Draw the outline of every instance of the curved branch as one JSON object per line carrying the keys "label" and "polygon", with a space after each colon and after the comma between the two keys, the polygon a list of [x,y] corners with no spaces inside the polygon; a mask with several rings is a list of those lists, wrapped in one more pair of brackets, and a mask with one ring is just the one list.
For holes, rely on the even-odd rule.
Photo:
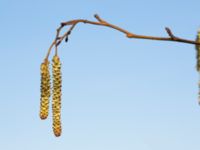
{"label": "curved branch", "polygon": [[[106,21],[102,19],[96,14],[94,16],[97,20],[98,22],[86,20],[85,19],[81,19],[71,20],[66,22],[62,22],[60,26],[57,30],[57,32],[55,40],[54,40],[49,48],[45,59],[49,59],[48,58],[53,47],[55,46],[55,52],[57,56],[57,48],[62,41],[66,38],[68,39],[68,37],[72,31],[78,23],[82,23],[96,25],[108,27],[116,30],[125,34],[127,38],[134,38],[141,39],[156,40],[165,41],[180,42],[189,44],[200,45],[200,43],[199,42],[185,39],[175,36],[174,35],[170,29],[166,27],[165,29],[169,37],[160,37],[152,36],[140,35],[132,33],[126,30],[115,25],[111,24]],[[71,26],[66,33],[64,33],[61,37],[60,35],[60,31],[66,26]]]}

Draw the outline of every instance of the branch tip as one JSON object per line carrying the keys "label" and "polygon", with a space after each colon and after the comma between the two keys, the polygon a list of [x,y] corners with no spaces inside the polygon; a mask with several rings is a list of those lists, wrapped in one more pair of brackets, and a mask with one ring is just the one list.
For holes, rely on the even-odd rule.
{"label": "branch tip", "polygon": [[95,14],[94,16],[100,23],[104,23],[105,25],[106,21],[104,21],[104,20],[100,18],[98,14]]}
{"label": "branch tip", "polygon": [[97,18],[99,17],[98,14],[94,14],[94,17]]}
{"label": "branch tip", "polygon": [[165,29],[169,36],[173,39],[177,38],[175,37],[170,29],[171,28],[165,27]]}

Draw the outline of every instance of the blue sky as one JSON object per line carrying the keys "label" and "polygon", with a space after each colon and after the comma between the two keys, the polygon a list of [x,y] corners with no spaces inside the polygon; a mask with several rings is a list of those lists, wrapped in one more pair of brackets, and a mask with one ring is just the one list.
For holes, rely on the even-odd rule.
{"label": "blue sky", "polygon": [[0,85],[1,94],[0,115],[1,119],[0,130],[0,146],[2,150],[40,150],[44,149],[53,150],[57,149],[62,150],[68,149],[73,150],[164,150],[200,150],[200,108],[197,102],[198,84],[198,74],[195,69],[196,62],[194,45],[169,42],[152,41],[137,39],[128,39],[122,34],[109,28],[89,25],[79,24],[71,36],[68,43],[63,43],[59,48],[59,53],[62,63],[63,84],[62,109],[62,120],[63,132],[61,138],[55,138],[52,132],[52,122],[51,115],[44,121],[39,120],[40,86],[40,66],[48,48],[55,36],[55,31],[60,22],[80,18],[95,20],[93,16],[96,12],[104,19],[111,23],[115,24],[135,33],[159,36],[166,36],[164,28],[169,26],[175,35],[189,39],[195,39],[197,30],[200,26],[199,15],[200,0],[189,1],[183,0],[155,0],[147,1],[143,0],[137,1],[127,0],[121,1],[107,0],[95,1],[87,0],[83,1],[77,0],[69,1],[59,0],[55,1],[23,0],[0,0],[0,18],[1,22],[0,29],[0,45],[1,57],[0,61],[1,71]]}

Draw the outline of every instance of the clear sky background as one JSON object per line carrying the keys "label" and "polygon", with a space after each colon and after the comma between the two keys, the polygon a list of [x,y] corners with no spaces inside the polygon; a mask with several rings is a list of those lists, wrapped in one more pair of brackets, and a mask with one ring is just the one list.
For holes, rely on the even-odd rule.
{"label": "clear sky background", "polygon": [[198,74],[195,68],[196,62],[194,45],[180,43],[153,41],[126,38],[122,33],[103,27],[79,24],[71,36],[68,43],[63,43],[59,48],[59,54],[62,62],[63,84],[62,109],[62,120],[63,132],[61,137],[57,138],[53,136],[51,112],[49,118],[45,121],[41,121],[39,117],[40,91],[40,65],[43,60],[48,48],[55,36],[55,31],[60,22],[80,18],[95,20],[93,16],[96,12],[104,19],[111,23],[115,24],[135,33],[159,36],[168,36],[163,28],[167,26],[171,28],[175,35],[185,38],[194,40],[200,23],[199,16],[200,0],[153,0],[149,1],[145,0],[136,1],[130,0],[101,0],[97,1],[87,0],[73,0],[69,1],[63,0],[52,1],[46,0],[0,0],[0,50],[1,54],[0,65],[1,69],[0,82],[0,150],[7,150],[96,150],[196,150],[200,150],[200,108],[197,102],[198,84]]}

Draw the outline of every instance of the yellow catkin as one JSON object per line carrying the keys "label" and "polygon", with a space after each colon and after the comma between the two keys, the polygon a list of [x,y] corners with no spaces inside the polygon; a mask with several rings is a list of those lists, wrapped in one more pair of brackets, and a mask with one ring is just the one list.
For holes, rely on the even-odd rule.
{"label": "yellow catkin", "polygon": [[54,134],[56,137],[60,136],[62,131],[61,124],[61,88],[62,84],[61,73],[61,63],[59,58],[56,54],[56,56],[54,56],[52,61],[53,61],[52,67],[53,69],[53,98],[52,103],[53,119],[53,130]]}
{"label": "yellow catkin", "polygon": [[[196,68],[199,73],[200,71],[200,46],[198,45],[196,45],[196,55],[197,63]],[[200,42],[200,30],[197,35],[197,37],[196,41],[199,42]]]}
{"label": "yellow catkin", "polygon": [[49,67],[49,63],[46,59],[41,65],[41,92],[41,97],[40,101],[41,99],[40,106],[40,118],[42,119],[46,119],[48,117],[49,107],[50,90],[50,78]]}
{"label": "yellow catkin", "polygon": [[[198,101],[200,105],[200,46],[198,45],[196,45],[196,57],[197,61],[196,68],[199,73],[199,91],[198,96],[199,97]],[[197,37],[196,41],[199,42],[200,42],[200,31],[198,31]]]}

